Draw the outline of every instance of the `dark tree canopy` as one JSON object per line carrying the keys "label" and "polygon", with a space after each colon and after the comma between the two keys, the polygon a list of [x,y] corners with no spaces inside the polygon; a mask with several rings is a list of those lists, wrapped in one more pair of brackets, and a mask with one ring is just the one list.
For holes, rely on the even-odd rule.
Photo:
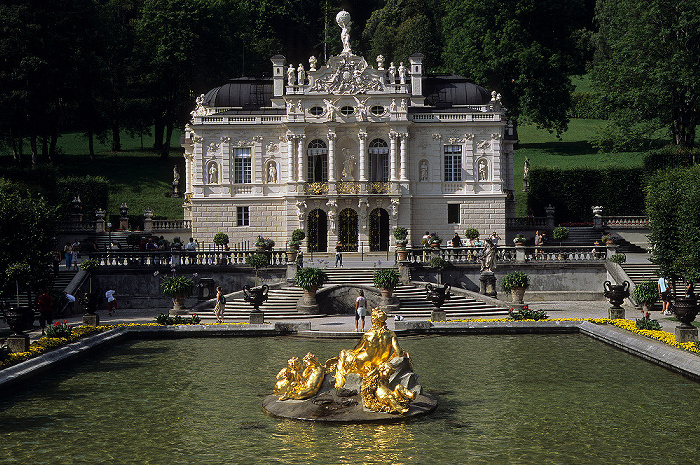
{"label": "dark tree canopy", "polygon": [[561,133],[568,127],[567,111],[570,105],[572,86],[568,76],[581,67],[575,60],[579,56],[574,33],[585,24],[584,2],[577,0],[512,0],[504,2],[493,0],[448,0],[442,25],[445,39],[443,58],[444,66],[458,74],[474,79],[476,83],[502,94],[504,103],[515,121],[530,121],[541,127]]}
{"label": "dark tree canopy", "polygon": [[614,129],[610,133],[610,137],[616,139],[617,148],[629,147],[632,142],[652,137],[660,128],[668,131],[671,141],[680,148],[692,148],[695,140],[695,129],[699,118],[700,46],[700,3],[695,0],[652,0],[645,2],[630,0],[598,0],[595,17],[600,28],[596,38],[597,51],[592,75],[601,92]]}

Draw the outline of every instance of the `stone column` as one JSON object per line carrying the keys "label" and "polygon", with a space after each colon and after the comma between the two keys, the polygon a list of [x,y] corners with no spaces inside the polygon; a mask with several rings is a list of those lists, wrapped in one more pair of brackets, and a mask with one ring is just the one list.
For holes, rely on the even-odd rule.
{"label": "stone column", "polygon": [[396,160],[396,141],[398,134],[392,131],[389,133],[390,143],[390,150],[389,154],[390,168],[390,181],[398,181],[397,177]]}
{"label": "stone column", "polygon": [[366,143],[367,132],[362,131],[358,133],[359,143],[359,182],[367,182],[367,177],[366,168],[367,164]]}
{"label": "stone column", "polygon": [[335,173],[335,140],[336,136],[335,132],[328,131],[328,182],[336,182]]}
{"label": "stone column", "polygon": [[186,183],[185,189],[185,193],[192,193],[192,184],[193,172],[192,165],[194,156],[193,153],[185,153],[186,165],[185,179]]}
{"label": "stone column", "polygon": [[408,148],[407,144],[408,138],[408,133],[403,133],[399,136],[401,137],[400,146],[400,181],[408,181],[407,174],[408,153],[407,152]]}
{"label": "stone column", "polygon": [[298,161],[297,182],[305,182],[305,160],[306,158],[304,148],[304,135],[298,135],[298,141],[297,148],[298,158],[297,163]]}
{"label": "stone column", "polygon": [[293,182],[295,178],[294,171],[294,136],[290,134],[287,134],[284,139],[287,144],[287,182]]}

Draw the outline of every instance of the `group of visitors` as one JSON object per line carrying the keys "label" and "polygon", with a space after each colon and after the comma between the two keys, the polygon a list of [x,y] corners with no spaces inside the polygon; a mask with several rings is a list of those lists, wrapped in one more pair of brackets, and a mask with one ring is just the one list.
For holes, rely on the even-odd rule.
{"label": "group of visitors", "polygon": [[[42,331],[42,335],[46,335],[45,334],[47,324],[52,326],[54,315],[54,305],[60,305],[60,299],[56,303],[47,289],[44,289],[37,299],[37,305],[39,312],[39,323]],[[117,308],[117,302],[115,297],[116,291],[111,289],[105,292],[105,298],[107,299],[109,316],[110,314],[111,317]],[[76,298],[72,294],[64,292],[65,299],[69,307],[69,312],[72,313],[76,311],[75,306]]]}
{"label": "group of visitors", "polygon": [[[71,265],[75,271],[78,269],[78,260],[81,246],[80,242],[76,239],[72,244],[70,242],[66,242],[63,251],[63,255],[65,262],[66,269],[71,269]],[[54,257],[54,273],[57,274],[57,264]],[[54,256],[58,255],[58,251],[54,251]]]}

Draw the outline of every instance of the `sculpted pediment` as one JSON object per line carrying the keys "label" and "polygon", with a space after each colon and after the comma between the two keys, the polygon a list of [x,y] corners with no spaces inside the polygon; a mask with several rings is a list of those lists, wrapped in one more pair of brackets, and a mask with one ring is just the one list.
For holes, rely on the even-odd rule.
{"label": "sculpted pediment", "polygon": [[313,79],[313,83],[306,93],[323,93],[339,95],[347,95],[377,92],[384,92],[383,74],[368,66],[364,58],[355,55],[332,56],[328,61],[327,65],[317,71],[309,72],[309,76]]}

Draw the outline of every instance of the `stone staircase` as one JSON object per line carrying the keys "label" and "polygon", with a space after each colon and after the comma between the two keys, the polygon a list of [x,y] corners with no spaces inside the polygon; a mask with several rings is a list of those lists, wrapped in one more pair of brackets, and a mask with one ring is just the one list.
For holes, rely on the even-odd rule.
{"label": "stone staircase", "polygon": [[[280,289],[271,289],[268,294],[268,299],[261,308],[265,315],[265,319],[273,320],[322,317],[326,315],[302,315],[297,312],[296,307],[297,302],[303,295],[303,289],[293,286]],[[507,315],[508,308],[494,306],[475,299],[453,293],[451,298],[447,300],[441,309],[447,312],[448,319],[489,317],[501,317]],[[405,317],[429,319],[433,306],[426,298],[426,292],[424,287],[409,285],[399,285],[394,291],[394,295],[400,299],[401,306],[399,314]],[[329,280],[326,285],[373,285],[373,269],[334,268],[325,270],[329,276]],[[252,307],[241,298],[227,300],[225,311],[225,319],[248,319]],[[213,313],[207,311],[198,315],[206,322],[214,319]]]}
{"label": "stone staircase", "polygon": [[[623,263],[621,266],[632,282],[636,285],[646,281],[653,281],[655,282],[659,280],[658,266],[652,263],[636,264]],[[678,297],[683,297],[686,286],[686,282],[681,278],[676,281],[675,296]]]}
{"label": "stone staircase", "polygon": [[130,247],[127,243],[127,237],[132,233],[124,231],[114,231],[116,232],[95,234],[93,238],[98,250],[102,251],[107,250],[111,239],[111,241],[118,249],[126,251],[130,250]]}
{"label": "stone staircase", "polygon": [[[50,290],[61,292],[63,292],[70,283],[77,272],[72,270],[59,270],[58,274],[54,279],[50,286]],[[28,304],[26,293],[20,292],[19,299],[19,305],[26,307]],[[17,304],[17,297],[13,295],[6,298],[7,303],[13,306]],[[33,295],[34,302],[32,306],[36,307],[36,299],[39,294]]]}

